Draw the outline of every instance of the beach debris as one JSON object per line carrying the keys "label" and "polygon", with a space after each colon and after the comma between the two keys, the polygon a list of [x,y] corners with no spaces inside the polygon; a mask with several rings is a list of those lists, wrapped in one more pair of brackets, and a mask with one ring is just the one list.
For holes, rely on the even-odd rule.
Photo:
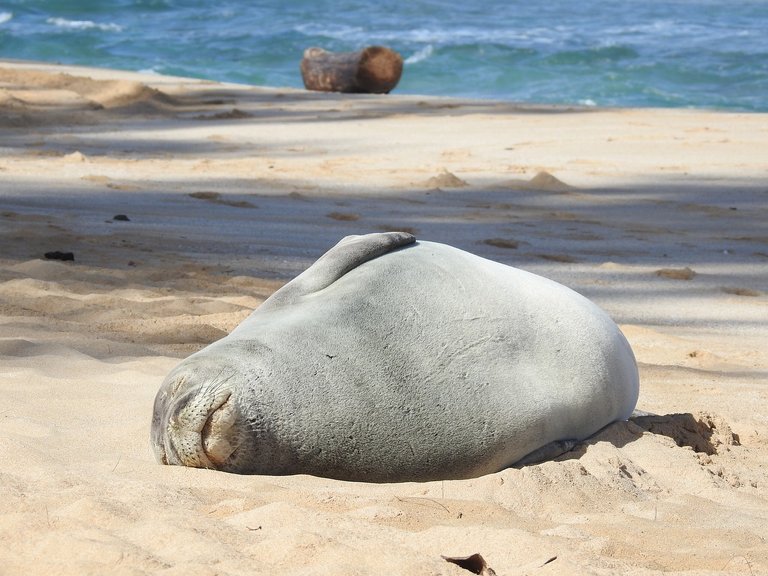
{"label": "beach debris", "polygon": [[553,556],[548,556],[544,558],[546,559],[541,560],[537,560],[526,565],[522,567],[524,573],[528,573],[527,570],[536,569],[540,568],[555,561],[558,557],[555,555]]}
{"label": "beach debris", "polygon": [[49,260],[70,261],[74,261],[74,256],[73,252],[52,251],[44,253],[44,258]]}
{"label": "beach debris", "polygon": [[306,89],[316,91],[350,93],[388,93],[396,87],[402,74],[403,60],[401,55],[392,49],[381,46],[370,46],[355,52],[330,52],[318,47],[311,47],[305,50],[300,66],[303,81]]}
{"label": "beach debris", "polygon": [[441,173],[428,179],[423,184],[430,188],[459,188],[469,186],[468,182],[458,177],[444,168]]}
{"label": "beach debris", "polygon": [[680,269],[674,268],[666,268],[655,271],[655,275],[664,278],[678,280],[690,280],[696,276],[696,272],[688,267]]}
{"label": "beach debris", "polygon": [[131,220],[130,219],[127,215],[123,214],[118,214],[114,216],[113,216],[112,220],[115,221],[122,221],[126,222]]}
{"label": "beach debris", "polygon": [[488,565],[484,558],[478,553],[464,557],[453,557],[441,556],[445,561],[455,564],[464,569],[478,575],[485,576],[496,576],[496,572]]}

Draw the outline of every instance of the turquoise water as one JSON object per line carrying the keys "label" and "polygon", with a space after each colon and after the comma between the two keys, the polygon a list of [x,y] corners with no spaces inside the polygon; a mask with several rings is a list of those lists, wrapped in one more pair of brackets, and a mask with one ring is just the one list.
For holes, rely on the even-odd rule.
{"label": "turquoise water", "polygon": [[533,2],[490,0],[485,2],[437,0],[359,2],[320,0],[242,2],[232,1],[118,0],[110,2],[67,0],[32,1],[0,0],[0,58],[29,59],[154,72],[262,85],[302,87],[298,66],[305,47],[320,46],[332,50],[354,50],[369,44],[385,44],[399,51],[406,60],[403,77],[395,92],[500,99],[514,101],[607,106],[692,107],[768,112],[768,0],[693,0],[659,1],[599,0]]}

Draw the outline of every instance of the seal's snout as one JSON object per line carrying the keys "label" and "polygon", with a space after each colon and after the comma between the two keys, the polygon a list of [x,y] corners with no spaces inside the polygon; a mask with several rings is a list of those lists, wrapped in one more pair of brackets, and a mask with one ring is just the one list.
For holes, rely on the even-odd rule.
{"label": "seal's snout", "polygon": [[166,452],[169,463],[202,468],[219,468],[234,450],[228,438],[235,420],[235,413],[230,391],[221,390],[214,394],[209,390],[193,390],[178,399],[172,409],[167,428]]}
{"label": "seal's snout", "polygon": [[222,404],[212,410],[207,419],[201,433],[201,437],[203,450],[212,464],[219,469],[223,468],[229,458],[234,452],[236,448],[235,436],[234,432],[237,419],[237,414],[231,395],[228,395]]}
{"label": "seal's snout", "polygon": [[153,446],[157,459],[164,464],[181,465],[203,468],[222,469],[237,447],[236,436],[237,409],[231,390],[224,386],[199,385],[199,378],[190,378],[186,375],[169,379],[156,399],[155,416],[153,423]]}

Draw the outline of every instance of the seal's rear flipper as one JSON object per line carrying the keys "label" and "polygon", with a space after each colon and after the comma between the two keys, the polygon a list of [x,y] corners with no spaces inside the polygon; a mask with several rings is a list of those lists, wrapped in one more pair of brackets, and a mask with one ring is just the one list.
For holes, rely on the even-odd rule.
{"label": "seal's rear flipper", "polygon": [[536,450],[535,450],[513,464],[512,468],[519,468],[525,466],[537,464],[552,460],[572,450],[580,442],[577,440],[563,440],[549,443]]}
{"label": "seal's rear flipper", "polygon": [[261,305],[260,310],[281,306],[292,303],[303,296],[319,291],[329,286],[349,271],[366,262],[403,246],[415,243],[415,237],[411,234],[403,232],[387,232],[345,237],[322,256],[311,266],[300,275],[277,291]]}

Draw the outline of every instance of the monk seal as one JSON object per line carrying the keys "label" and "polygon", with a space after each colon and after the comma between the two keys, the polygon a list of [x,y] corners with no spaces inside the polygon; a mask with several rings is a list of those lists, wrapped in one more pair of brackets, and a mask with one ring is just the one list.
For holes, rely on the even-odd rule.
{"label": "monk seal", "polygon": [[504,469],[543,447],[559,441],[585,439],[613,421],[629,418],[637,400],[639,385],[636,363],[628,342],[608,315],[587,299],[558,283],[442,244],[420,241],[405,232],[345,237],[304,272],[276,292],[228,335],[182,361],[165,379],[155,399],[151,441],[159,462],[250,474],[281,475],[302,473],[344,480],[386,482],[472,478]]}

